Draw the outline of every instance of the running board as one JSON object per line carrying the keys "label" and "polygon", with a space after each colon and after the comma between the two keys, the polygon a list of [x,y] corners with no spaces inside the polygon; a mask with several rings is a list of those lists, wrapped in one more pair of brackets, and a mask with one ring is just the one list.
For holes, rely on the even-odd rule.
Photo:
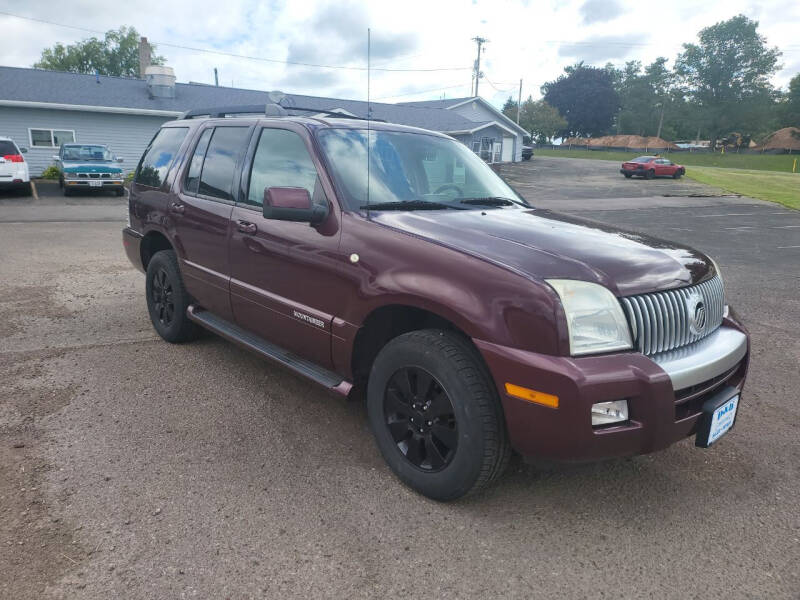
{"label": "running board", "polygon": [[299,374],[333,391],[346,396],[352,387],[351,383],[344,380],[342,376],[336,373],[298,356],[262,338],[243,329],[237,325],[191,304],[187,310],[187,314],[190,319],[226,339],[244,347],[278,363]]}

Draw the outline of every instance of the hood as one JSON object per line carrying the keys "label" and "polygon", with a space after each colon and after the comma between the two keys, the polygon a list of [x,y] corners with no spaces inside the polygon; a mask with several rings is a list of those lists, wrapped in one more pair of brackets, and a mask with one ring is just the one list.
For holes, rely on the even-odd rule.
{"label": "hood", "polygon": [[63,161],[63,171],[71,173],[77,172],[86,173],[118,173],[122,172],[122,168],[117,162],[103,162],[89,161],[85,162],[77,161]]}
{"label": "hood", "polygon": [[504,266],[538,279],[551,278],[577,279],[603,284],[619,297],[680,287],[700,282],[712,276],[715,271],[712,261],[701,253],[689,247],[632,232],[616,229],[599,223],[541,210],[516,208],[503,209],[422,211],[410,212],[375,211],[370,215],[373,221],[427,239]]}

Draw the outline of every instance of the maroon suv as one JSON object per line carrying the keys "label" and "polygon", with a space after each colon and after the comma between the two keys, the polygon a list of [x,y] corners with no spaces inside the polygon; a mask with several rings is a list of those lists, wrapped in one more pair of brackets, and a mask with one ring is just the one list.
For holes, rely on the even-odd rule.
{"label": "maroon suv", "polygon": [[169,343],[193,340],[200,326],[246,347],[341,395],[366,396],[369,422],[384,458],[402,481],[429,497],[448,501],[486,486],[502,473],[512,449],[527,457],[586,460],[654,452],[693,435],[697,446],[708,447],[733,425],[748,364],[748,335],[725,302],[721,275],[713,260],[691,248],[536,209],[521,198],[464,145],[444,135],[408,127],[340,118],[289,116],[277,106],[267,107],[267,115],[224,117],[254,109],[207,111],[164,124],[141,158],[130,193],[130,223],[122,235],[129,259],[146,274],[147,305],[155,330]]}

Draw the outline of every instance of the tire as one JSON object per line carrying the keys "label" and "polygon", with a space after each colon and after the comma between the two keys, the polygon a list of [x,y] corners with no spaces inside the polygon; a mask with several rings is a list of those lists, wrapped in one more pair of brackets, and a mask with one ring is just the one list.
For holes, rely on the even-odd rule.
{"label": "tire", "polygon": [[623,174],[626,179],[630,179],[632,176],[632,174],[626,173]]}
{"label": "tire", "polygon": [[124,195],[124,189],[122,188],[120,188],[115,190],[115,195],[118,197],[120,197]]}
{"label": "tire", "polygon": [[151,321],[156,332],[166,341],[172,343],[180,343],[190,341],[197,337],[201,329],[187,317],[186,310],[191,303],[191,298],[184,285],[180,272],[175,252],[171,250],[163,250],[156,253],[149,261],[146,272],[146,300]]}
{"label": "tire", "polygon": [[649,179],[654,179],[655,175],[655,171],[651,169],[652,170],[648,170],[645,174],[645,179],[651,180]]}
{"label": "tire", "polygon": [[673,178],[676,179],[680,179],[684,173],[683,172],[683,171],[679,169],[673,174]]}
{"label": "tire", "polygon": [[438,501],[449,501],[482,490],[503,473],[511,453],[499,399],[488,371],[474,347],[457,333],[431,329],[410,332],[397,337],[386,344],[375,359],[368,382],[367,407],[369,422],[379,448],[388,465],[401,481],[421,494]]}

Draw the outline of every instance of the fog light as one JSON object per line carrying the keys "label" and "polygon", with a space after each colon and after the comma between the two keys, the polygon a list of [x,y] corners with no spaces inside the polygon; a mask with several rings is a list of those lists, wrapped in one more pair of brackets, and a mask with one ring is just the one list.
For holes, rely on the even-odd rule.
{"label": "fog light", "polygon": [[592,405],[591,416],[592,426],[598,426],[627,421],[629,417],[627,400],[617,400],[613,401],[597,403]]}

